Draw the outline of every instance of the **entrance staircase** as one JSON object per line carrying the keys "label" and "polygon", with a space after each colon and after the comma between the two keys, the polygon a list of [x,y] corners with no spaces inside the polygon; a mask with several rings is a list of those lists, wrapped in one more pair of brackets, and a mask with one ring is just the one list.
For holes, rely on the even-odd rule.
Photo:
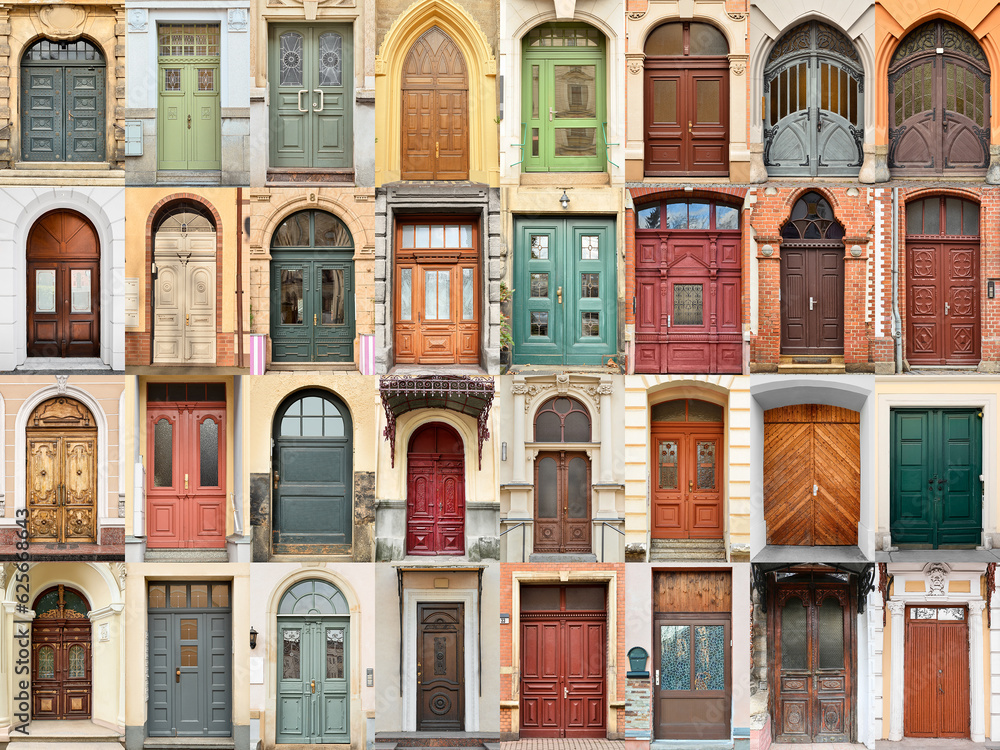
{"label": "entrance staircase", "polygon": [[651,539],[650,561],[670,561],[691,560],[726,561],[725,541],[721,539]]}
{"label": "entrance staircase", "polygon": [[96,725],[86,720],[38,720],[30,723],[25,730],[29,733],[11,732],[6,750],[123,750],[125,738],[114,730]]}
{"label": "entrance staircase", "polygon": [[815,375],[836,374],[844,374],[846,370],[843,355],[829,356],[797,355],[781,355],[778,367],[779,374],[811,374]]}
{"label": "entrance staircase", "polygon": [[376,732],[372,750],[425,750],[429,748],[445,748],[449,750],[500,750],[500,733],[470,732]]}
{"label": "entrance staircase", "polygon": [[107,163],[38,162],[16,162],[13,169],[3,170],[0,174],[0,183],[7,185],[20,185],[41,186],[74,184],[89,185],[125,186],[125,171],[120,169],[111,169]]}

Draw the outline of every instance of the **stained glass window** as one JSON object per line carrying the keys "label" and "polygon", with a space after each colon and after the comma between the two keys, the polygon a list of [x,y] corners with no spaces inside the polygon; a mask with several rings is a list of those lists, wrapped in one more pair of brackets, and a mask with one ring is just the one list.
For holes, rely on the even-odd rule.
{"label": "stained glass window", "polygon": [[287,32],[280,35],[279,42],[279,59],[280,63],[279,80],[279,86],[302,86],[303,59],[302,55],[303,39],[300,34],[293,32]]}
{"label": "stained glass window", "polygon": [[204,92],[210,92],[215,91],[215,68],[198,68],[198,90]]}
{"label": "stained glass window", "polygon": [[167,68],[164,71],[164,91],[181,91],[181,69]]}
{"label": "stained glass window", "polygon": [[581,273],[581,298],[599,298],[599,273]]}
{"label": "stained glass window", "polygon": [[282,675],[283,679],[300,679],[301,633],[300,629],[282,629]]}
{"label": "stained glass window", "polygon": [[725,628],[721,625],[695,625],[693,629],[694,649],[695,654],[694,665],[694,690],[725,690]]}
{"label": "stained glass window", "polygon": [[707,490],[711,490],[715,488],[716,482],[716,443],[713,441],[697,441],[697,483],[698,489]]}
{"label": "stained glass window", "polygon": [[582,331],[581,335],[585,337],[596,337],[600,336],[600,312],[584,312],[581,314],[582,320]]}
{"label": "stained glass window", "polygon": [[342,679],[344,676],[344,629],[328,629],[326,631],[326,677],[329,679]]}
{"label": "stained glass window", "polygon": [[172,464],[172,455],[173,447],[172,440],[173,426],[171,422],[165,418],[161,418],[156,423],[154,427],[153,487],[173,487]]}
{"label": "stained glass window", "polygon": [[69,678],[86,678],[85,651],[83,646],[79,645],[73,645],[69,650]]}
{"label": "stained glass window", "polygon": [[581,238],[582,251],[581,249],[581,260],[599,260],[599,235],[583,235]]}
{"label": "stained glass window", "polygon": [[54,648],[46,645],[39,648],[38,655],[38,668],[37,677],[43,679],[53,679],[55,671],[54,664]]}
{"label": "stained glass window", "polygon": [[342,82],[342,37],[338,34],[330,32],[321,35],[319,41],[319,86],[340,86]]}
{"label": "stained glass window", "polygon": [[158,28],[159,36],[159,53],[161,57],[219,57],[220,28],[218,24],[160,24]]}
{"label": "stained glass window", "polygon": [[531,260],[548,260],[548,243],[549,237],[546,235],[531,235]]}
{"label": "stained glass window", "polygon": [[658,453],[659,477],[658,485],[660,489],[674,490],[678,488],[678,446],[676,441],[670,440],[659,441]]}
{"label": "stained glass window", "polygon": [[215,420],[208,418],[199,425],[200,459],[200,484],[204,487],[219,487],[219,426]]}
{"label": "stained glass window", "polygon": [[660,688],[664,690],[691,690],[690,635],[690,627],[685,625],[661,625],[660,630],[661,643]]}
{"label": "stained glass window", "polygon": [[542,311],[532,311],[530,314],[530,336],[548,336],[548,312]]}
{"label": "stained glass window", "polygon": [[549,273],[532,273],[530,276],[530,296],[533,298],[548,298],[549,294]]}

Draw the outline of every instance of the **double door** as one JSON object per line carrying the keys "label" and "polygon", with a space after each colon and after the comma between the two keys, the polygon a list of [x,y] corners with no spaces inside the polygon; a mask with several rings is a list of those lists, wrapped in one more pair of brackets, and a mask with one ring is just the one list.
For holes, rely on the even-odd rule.
{"label": "double door", "polygon": [[652,426],[653,461],[656,470],[652,493],[652,537],[662,539],[723,538],[723,508],[721,471],[723,451],[722,424],[714,424],[709,426],[669,425],[660,423]]}
{"label": "double door", "polygon": [[535,528],[534,549],[535,553],[588,553],[592,552],[591,535],[591,470],[590,461],[585,451],[540,451],[535,464]]}
{"label": "double door", "polygon": [[418,602],[417,607],[416,664],[416,708],[417,732],[462,732],[465,727],[465,699],[464,604],[451,602],[433,603]]}
{"label": "double door", "polygon": [[983,501],[982,464],[982,417],[979,409],[892,409],[891,416],[890,530],[893,543],[936,548],[948,545],[975,546],[981,542]]}
{"label": "double door", "polygon": [[474,256],[453,258],[418,258],[408,259],[397,265],[398,280],[397,315],[395,338],[397,363],[441,364],[477,364],[479,360],[478,269]]}
{"label": "double door", "polygon": [[410,453],[408,457],[407,486],[407,519],[406,552],[412,555],[433,555],[438,554],[461,555],[465,550],[465,484],[464,456],[460,454],[424,454]]}
{"label": "double door", "polygon": [[96,510],[98,469],[96,460],[97,448],[96,429],[35,428],[29,427],[26,431],[27,455],[26,483],[27,487],[27,526],[29,541],[43,543],[94,543],[96,538],[97,514]]}
{"label": "double door", "polygon": [[33,719],[88,719],[91,714],[92,691],[91,674],[91,623],[84,617],[75,619],[61,618],[45,619],[45,613],[39,612],[32,624],[32,663],[31,686]]}
{"label": "double door", "polygon": [[[87,46],[87,50],[41,50],[40,46],[58,47],[59,43],[43,41],[32,46],[21,69],[22,137],[22,159],[27,162],[103,162],[105,158],[106,120],[105,65],[96,49],[83,40],[73,43],[69,47]],[[91,59],[87,61],[63,61],[68,57],[87,57],[89,52]],[[42,60],[51,56],[59,56],[61,60]]]}
{"label": "double door", "polygon": [[835,356],[843,354],[844,329],[844,246],[812,244],[782,243],[780,260],[781,268],[780,297],[781,319],[781,353],[787,355],[814,355]]}
{"label": "double door", "polygon": [[154,290],[153,363],[158,364],[214,364],[216,356],[215,346],[216,326],[216,237],[214,233],[186,234],[161,231],[157,233],[155,259],[157,270]]}
{"label": "double door", "polygon": [[907,318],[906,355],[909,362],[916,365],[976,365],[980,362],[979,244],[941,238],[933,240],[907,238]]}
{"label": "double door", "polygon": [[969,738],[970,732],[969,670],[970,666],[967,612],[963,606],[906,606],[905,659],[904,734],[909,737]]}
{"label": "double door", "polygon": [[310,744],[327,743],[346,744],[350,742],[350,650],[348,620],[342,617],[318,617],[292,618],[280,617],[278,624],[281,652],[278,673],[275,741],[279,744]]}
{"label": "double door", "polygon": [[220,28],[218,24],[158,24],[159,48],[157,129],[158,153],[157,168],[161,170],[221,170],[220,43]]}
{"label": "double door", "polygon": [[277,257],[271,262],[272,359],[277,362],[349,362],[353,360],[355,331],[353,264],[351,255],[346,253],[325,253],[321,260],[318,253],[294,254],[283,252],[279,255],[272,249]]}

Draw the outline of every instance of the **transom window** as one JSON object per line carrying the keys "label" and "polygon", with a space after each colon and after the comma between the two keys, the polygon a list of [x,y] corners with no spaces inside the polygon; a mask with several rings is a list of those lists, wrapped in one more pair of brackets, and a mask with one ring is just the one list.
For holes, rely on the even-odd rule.
{"label": "transom window", "polygon": [[790,218],[782,228],[781,235],[784,239],[797,240],[833,240],[842,239],[844,235],[844,229],[836,220],[832,209],[828,201],[816,192],[808,192],[798,199],[792,210]]}
{"label": "transom window", "polygon": [[533,47],[603,47],[604,36],[599,30],[593,27],[580,25],[566,26],[551,24],[544,24],[529,31],[526,37],[528,46]]}
{"label": "transom window", "polygon": [[338,217],[321,210],[304,210],[292,214],[281,223],[272,236],[271,245],[275,248],[353,248],[353,238],[346,226]]}
{"label": "transom window", "polygon": [[591,442],[591,420],[588,410],[576,399],[561,396],[549,400],[540,407],[535,418],[535,442],[566,442],[570,443]]}
{"label": "transom window", "polygon": [[159,40],[159,53],[161,57],[218,57],[220,53],[220,28],[218,24],[160,24],[158,28]]}
{"label": "transom window", "polygon": [[937,235],[978,236],[980,232],[979,225],[979,207],[976,203],[958,198],[936,196],[911,202],[906,205],[906,230],[908,235]]}
{"label": "transom window", "polygon": [[98,48],[92,43],[84,39],[81,39],[71,42],[42,39],[29,46],[23,57],[23,61],[86,61],[103,62],[103,56]]}
{"label": "transom window", "polygon": [[318,394],[304,396],[291,402],[285,410],[281,418],[279,437],[344,437],[345,433],[344,419],[338,407],[333,401]]}
{"label": "transom window", "polygon": [[279,602],[278,615],[349,615],[349,606],[342,592],[335,586],[329,582],[317,579],[308,579],[294,584],[286,591]]}
{"label": "transom window", "polygon": [[656,404],[652,407],[651,418],[653,422],[723,422],[724,408],[720,405],[697,399],[674,399]]}
{"label": "transom window", "polygon": [[173,583],[154,583],[149,585],[148,594],[148,606],[152,609],[185,609],[189,608],[208,609],[228,609],[230,605],[230,584],[226,582],[202,583]]}
{"label": "transom window", "polygon": [[720,30],[710,24],[698,22],[670,22],[661,25],[655,29],[646,40],[644,51],[646,56],[721,56],[728,55],[729,49],[725,36]]}
{"label": "transom window", "polygon": [[668,199],[664,201],[637,207],[637,230],[740,230],[740,208],[711,201],[684,201]]}
{"label": "transom window", "polygon": [[36,614],[36,619],[85,619],[90,609],[88,603],[79,593],[63,586],[57,586],[45,592],[36,599],[33,608]]}
{"label": "transom window", "polygon": [[158,220],[157,231],[174,231],[184,233],[216,232],[213,218],[203,206],[197,204],[181,202],[171,206],[161,214]]}
{"label": "transom window", "polygon": [[473,228],[471,223],[465,224],[450,224],[402,224],[401,229],[401,245],[403,249],[473,249]]}
{"label": "transom window", "polygon": [[147,388],[147,402],[226,402],[225,383],[148,383]]}

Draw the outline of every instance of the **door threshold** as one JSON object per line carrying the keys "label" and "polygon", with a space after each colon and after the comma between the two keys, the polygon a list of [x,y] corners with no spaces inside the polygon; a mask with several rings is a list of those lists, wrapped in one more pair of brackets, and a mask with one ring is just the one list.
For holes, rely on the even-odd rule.
{"label": "door threshold", "polygon": [[732,739],[722,740],[704,740],[682,739],[655,739],[650,742],[650,750],[731,750],[735,747]]}
{"label": "door threshold", "polygon": [[181,186],[187,185],[198,186],[216,186],[221,184],[221,170],[157,170],[156,175],[156,185]]}
{"label": "door threshold", "polygon": [[84,371],[92,371],[96,373],[111,373],[113,369],[98,357],[28,357],[24,362],[14,368],[16,372],[33,372],[40,373],[52,371],[63,371],[70,370],[75,374]]}
{"label": "door threshold", "polygon": [[547,563],[545,562],[558,563],[589,562],[597,562],[596,554],[592,553],[531,553],[529,556],[529,562],[534,563]]}
{"label": "door threshold", "polygon": [[158,748],[183,749],[208,748],[220,750],[224,748],[235,748],[235,740],[231,737],[146,737],[143,743],[143,748]]}
{"label": "door threshold", "polygon": [[320,168],[268,168],[266,175],[266,186],[319,185],[337,185],[342,186],[353,185],[355,181],[355,174],[354,169]]}
{"label": "door threshold", "polygon": [[147,547],[144,562],[185,562],[192,563],[215,562],[229,562],[228,552],[226,548],[151,548]]}
{"label": "door threshold", "polygon": [[357,365],[353,362],[281,362],[268,364],[266,369],[268,372],[275,371],[358,371]]}
{"label": "door threshold", "polygon": [[846,563],[851,562],[864,563],[869,562],[858,546],[823,546],[801,545],[776,545],[768,544],[752,558],[752,562],[798,563],[806,560],[819,563]]}

